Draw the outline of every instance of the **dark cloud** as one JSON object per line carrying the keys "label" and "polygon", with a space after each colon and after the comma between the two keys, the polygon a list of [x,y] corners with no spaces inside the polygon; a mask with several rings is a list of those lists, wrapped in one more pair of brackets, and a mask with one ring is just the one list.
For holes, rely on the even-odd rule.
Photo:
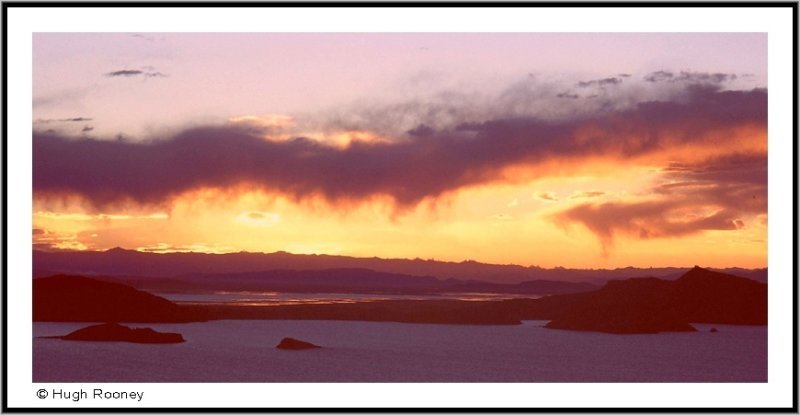
{"label": "dark cloud", "polygon": [[33,236],[42,235],[46,234],[46,231],[43,229],[37,228],[33,228],[32,230],[32,234]]}
{"label": "dark cloud", "polygon": [[558,98],[577,99],[581,97],[580,96],[576,94],[569,92],[561,92],[556,95],[557,99]]}
{"label": "dark cloud", "polygon": [[642,238],[681,236],[707,230],[736,230],[745,226],[745,218],[756,220],[767,211],[767,158],[765,154],[737,154],[716,158],[703,163],[687,164],[671,164],[666,168],[662,183],[651,190],[656,199],[640,202],[629,202],[587,203],[569,209],[556,215],[555,220],[562,223],[580,223],[596,235],[606,250],[611,246],[615,237],[621,235]]}
{"label": "dark cloud", "polygon": [[673,83],[677,82],[707,84],[719,84],[732,81],[736,79],[737,75],[733,74],[696,72],[683,71],[676,73],[669,71],[657,71],[645,75],[644,79],[649,82],[655,83],[664,82]]}
{"label": "dark cloud", "polygon": [[84,126],[81,131],[82,132],[87,133],[85,132],[89,132],[95,129],[91,126]]}
{"label": "dark cloud", "polygon": [[152,70],[132,70],[127,69],[123,70],[119,70],[110,72],[103,74],[108,77],[134,77],[139,76],[147,78],[158,77],[166,77],[166,75],[160,72]]}
{"label": "dark cloud", "polygon": [[330,202],[363,200],[375,196],[389,196],[400,206],[412,206],[427,198],[434,198],[457,189],[506,179],[503,173],[507,167],[517,165],[536,167],[544,161],[579,162],[587,157],[611,157],[620,159],[660,152],[669,147],[689,144],[724,147],[728,143],[723,132],[741,125],[766,127],[766,90],[720,91],[716,89],[693,87],[675,101],[644,102],[623,111],[608,111],[593,115],[555,120],[545,120],[533,117],[499,118],[487,121],[466,123],[447,129],[424,128],[388,143],[355,142],[345,148],[332,147],[303,137],[282,141],[264,140],[263,131],[244,126],[192,128],[172,136],[141,143],[128,140],[95,140],[35,132],[33,139],[33,187],[36,195],[81,194],[99,206],[128,200],[144,204],[161,203],[180,193],[202,187],[221,188],[243,185],[280,193],[299,199],[310,196],[322,196]]}
{"label": "dark cloud", "polygon": [[144,73],[143,71],[139,70],[116,70],[118,71],[109,72],[105,74],[105,76],[112,77],[116,77],[121,76],[126,77],[143,75]]}
{"label": "dark cloud", "polygon": [[705,216],[679,213],[688,207],[676,201],[661,200],[644,202],[612,202],[600,204],[584,204],[570,209],[555,217],[558,222],[577,222],[582,224],[600,239],[603,249],[607,252],[613,245],[615,237],[622,235],[641,239],[684,236],[706,230],[735,230],[741,228],[743,224],[736,211],[722,209]]}
{"label": "dark cloud", "polygon": [[86,122],[94,120],[92,118],[82,117],[74,117],[72,118],[50,119],[38,119],[33,122],[38,123],[42,123],[63,122]]}
{"label": "dark cloud", "polygon": [[577,86],[583,88],[595,86],[601,87],[619,84],[623,82],[622,78],[616,77],[610,77],[606,78],[586,81],[581,81],[577,83]]}
{"label": "dark cloud", "polygon": [[423,137],[432,135],[436,132],[434,129],[424,124],[421,124],[415,128],[408,131],[407,134],[413,137]]}

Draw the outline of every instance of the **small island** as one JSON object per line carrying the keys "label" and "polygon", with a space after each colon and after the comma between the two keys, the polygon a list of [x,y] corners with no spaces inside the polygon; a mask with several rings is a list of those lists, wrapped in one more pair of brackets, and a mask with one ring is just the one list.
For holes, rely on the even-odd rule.
{"label": "small island", "polygon": [[94,325],[77,330],[64,336],[54,336],[48,337],[65,340],[84,341],[117,341],[137,343],[181,343],[186,341],[180,333],[166,333],[158,332],[150,328],[132,328],[115,323],[106,323],[104,324]]}
{"label": "small island", "polygon": [[311,349],[320,348],[320,346],[307,342],[295,339],[290,337],[287,337],[282,339],[280,343],[275,347],[283,350],[304,350]]}

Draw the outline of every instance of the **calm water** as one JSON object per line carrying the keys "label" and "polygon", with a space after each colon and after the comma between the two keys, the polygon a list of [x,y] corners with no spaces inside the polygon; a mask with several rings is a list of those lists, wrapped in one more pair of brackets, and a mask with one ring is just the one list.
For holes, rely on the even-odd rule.
{"label": "calm water", "polygon": [[[544,321],[528,321],[516,326],[483,326],[330,321],[223,320],[202,323],[129,325],[183,334],[187,343],[166,345],[146,345],[116,342],[85,342],[33,338],[33,382],[474,382],[767,382],[767,327],[717,326],[719,333],[709,333],[710,325],[695,325],[700,332],[645,335],[617,335],[544,329]],[[34,336],[62,335],[89,324],[61,323],[33,323]],[[300,351],[279,351],[275,346],[284,337],[294,337],[321,345],[323,349]]]}
{"label": "calm water", "polygon": [[328,293],[298,293],[251,291],[237,291],[227,292],[222,291],[210,293],[188,293],[154,292],[153,293],[174,302],[207,304],[212,303],[238,305],[256,305],[260,306],[310,304],[328,304],[366,302],[389,300],[454,300],[477,301],[497,300],[517,298],[538,298],[542,296],[522,294],[468,293],[444,293],[432,295],[382,294]]}

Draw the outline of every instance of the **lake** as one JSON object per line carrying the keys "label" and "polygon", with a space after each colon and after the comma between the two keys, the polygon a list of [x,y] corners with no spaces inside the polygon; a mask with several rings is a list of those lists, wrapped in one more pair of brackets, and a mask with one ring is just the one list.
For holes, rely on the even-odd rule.
{"label": "lake", "polygon": [[[619,335],[546,329],[543,321],[525,321],[522,325],[501,326],[452,325],[346,321],[219,320],[208,322],[181,324],[126,324],[132,327],[151,327],[158,331],[182,333],[187,342],[161,345],[114,342],[90,342],[35,338],[41,336],[64,335],[89,323],[33,323],[33,382],[767,382],[767,326],[694,325],[699,332],[632,335]],[[324,346],[320,349],[300,351],[279,350],[274,348],[283,337],[293,337]],[[709,333],[711,327],[719,328],[719,333]]]}
{"label": "lake", "polygon": [[417,295],[405,294],[375,293],[364,294],[352,293],[297,293],[258,291],[221,291],[205,293],[182,293],[154,291],[150,293],[180,304],[222,304],[233,305],[266,306],[309,304],[337,304],[394,300],[448,300],[479,301],[500,300],[520,298],[540,298],[540,295],[520,294],[472,293],[442,293],[426,295],[422,294]]}

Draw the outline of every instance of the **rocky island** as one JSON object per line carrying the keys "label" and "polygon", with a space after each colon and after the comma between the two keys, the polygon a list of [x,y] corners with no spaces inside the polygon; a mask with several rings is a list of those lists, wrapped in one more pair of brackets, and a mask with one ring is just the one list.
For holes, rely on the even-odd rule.
{"label": "rocky island", "polygon": [[48,338],[56,338],[64,340],[89,341],[117,341],[137,343],[181,343],[186,341],[180,333],[168,333],[158,332],[150,328],[132,328],[115,323],[105,323],[86,327],[63,336],[53,336]]}
{"label": "rocky island", "polygon": [[282,339],[280,343],[275,347],[283,350],[304,350],[311,349],[320,348],[320,346],[307,342],[295,339],[290,337],[287,337]]}

